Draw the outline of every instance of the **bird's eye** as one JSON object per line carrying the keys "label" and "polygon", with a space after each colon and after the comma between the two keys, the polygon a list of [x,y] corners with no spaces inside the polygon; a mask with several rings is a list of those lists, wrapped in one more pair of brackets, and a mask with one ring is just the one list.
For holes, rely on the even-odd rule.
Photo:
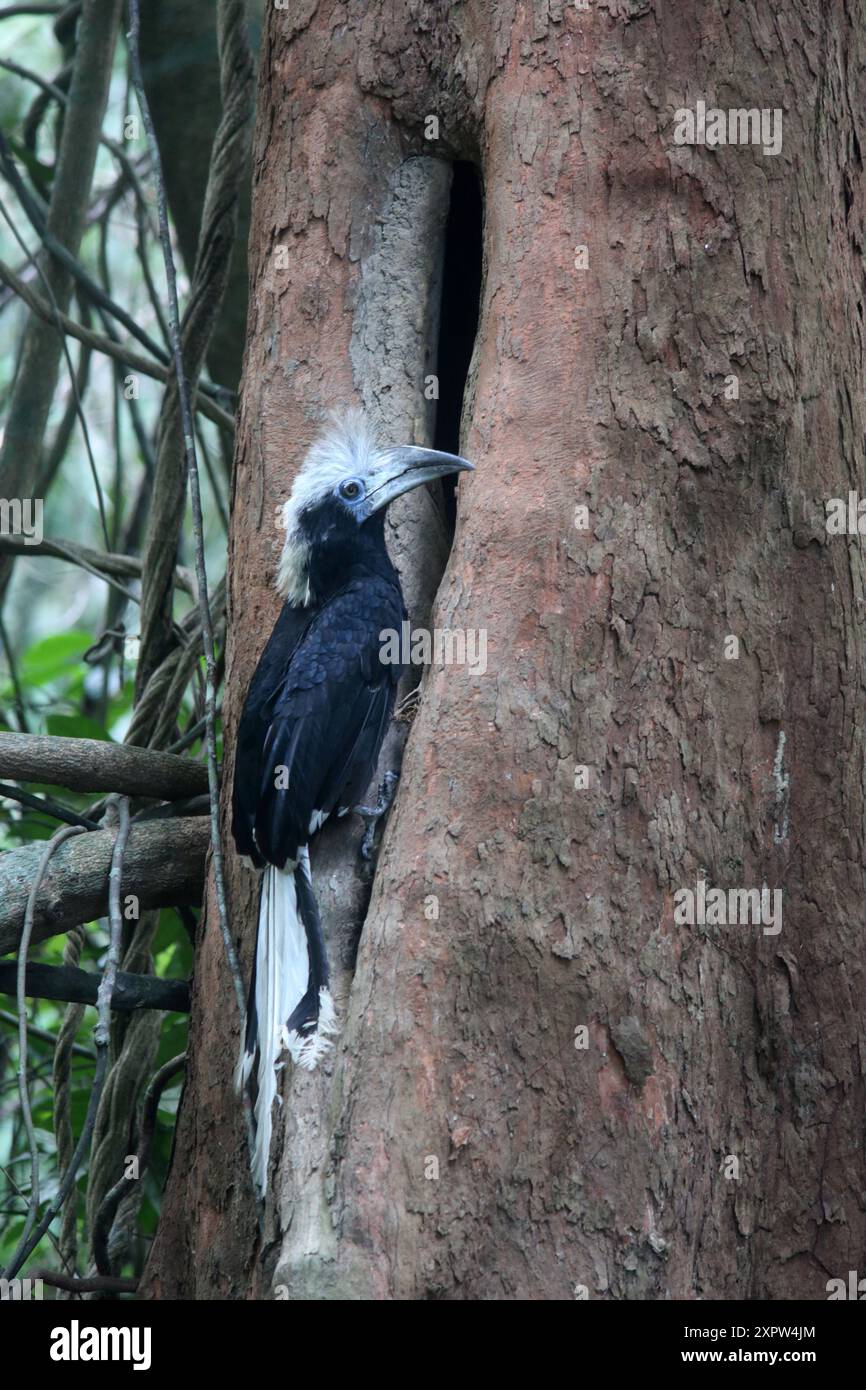
{"label": "bird's eye", "polygon": [[362,495],[363,489],[361,482],[355,479],[348,479],[341,483],[339,487],[339,492],[342,497],[347,500],[352,501],[356,500]]}

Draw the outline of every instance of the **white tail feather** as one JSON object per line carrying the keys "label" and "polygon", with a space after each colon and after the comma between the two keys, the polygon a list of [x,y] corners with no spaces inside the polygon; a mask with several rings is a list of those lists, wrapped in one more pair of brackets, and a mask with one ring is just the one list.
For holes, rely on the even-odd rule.
{"label": "white tail feather", "polygon": [[306,1070],[314,1070],[320,1060],[333,1046],[332,1036],[339,1032],[339,1025],[330,991],[323,987],[319,992],[319,1013],[315,1032],[300,1034],[295,1030],[282,1029],[282,1041],[296,1065]]}
{"label": "white tail feather", "polygon": [[[293,865],[283,870],[268,865],[263,874],[257,938],[255,1000],[257,1019],[257,1045],[259,1050],[258,1089],[255,1106],[256,1132],[252,1164],[253,1178],[260,1195],[266,1192],[272,1128],[272,1106],[276,1096],[281,1054],[285,1048],[297,1066],[312,1071],[333,1044],[331,1038],[339,1029],[332,998],[327,987],[319,990],[319,1015],[314,1032],[300,1034],[285,1025],[308,989],[310,969],[306,933],[298,908]],[[234,1079],[239,1089],[247,1083],[252,1071],[255,1052],[246,1052],[244,1037]],[[305,847],[299,854],[305,875],[310,879]]]}
{"label": "white tail feather", "polygon": [[[253,1175],[260,1194],[266,1190],[272,1126],[272,1106],[277,1093],[277,1070],[285,1023],[302,998],[308,987],[309,967],[306,934],[298,911],[294,880],[294,866],[282,870],[270,865],[264,870],[258,928],[255,996],[259,1047],[258,1092],[255,1105],[256,1135],[253,1159]],[[247,1076],[253,1066],[251,1057],[245,1064]]]}

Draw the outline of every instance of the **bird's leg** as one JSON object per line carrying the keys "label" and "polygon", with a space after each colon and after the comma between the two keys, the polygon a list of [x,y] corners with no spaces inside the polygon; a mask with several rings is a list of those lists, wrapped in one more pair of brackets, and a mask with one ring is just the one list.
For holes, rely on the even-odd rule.
{"label": "bird's leg", "polygon": [[365,821],[365,830],[360,849],[360,856],[368,862],[372,857],[374,839],[378,823],[387,813],[393,802],[399,777],[398,772],[388,771],[385,775],[379,789],[377,804],[373,807],[357,806],[352,809]]}

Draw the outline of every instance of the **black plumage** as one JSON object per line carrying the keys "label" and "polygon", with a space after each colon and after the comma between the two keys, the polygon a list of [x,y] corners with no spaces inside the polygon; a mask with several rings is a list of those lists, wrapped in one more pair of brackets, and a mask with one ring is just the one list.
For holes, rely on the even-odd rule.
{"label": "black plumage", "polygon": [[327,952],[310,874],[308,842],[329,816],[350,810],[370,785],[393,709],[402,666],[379,659],[387,633],[400,633],[406,616],[399,580],[385,546],[384,515],[389,501],[422,483],[472,466],[459,457],[409,446],[379,450],[359,416],[349,416],[343,425],[317,442],[307,454],[283,513],[287,532],[278,581],[287,598],[249,686],[236,737],[232,826],[236,848],[262,872],[256,953],[238,1074],[239,1085],[249,1080],[258,1053],[254,1174],[261,1195],[265,1191],[276,1075],[283,1050],[301,1067],[313,1068],[326,1052],[338,1027],[329,988]]}
{"label": "black plumage", "polygon": [[314,598],[307,609],[285,604],[251,683],[238,732],[232,829],[239,852],[248,855],[258,868],[268,862],[282,868],[309,839],[314,818],[349,809],[365,791],[373,775],[391,714],[402,667],[380,662],[383,630],[400,631],[406,613],[398,578],[385,549],[379,512],[363,527],[344,537],[344,575],[335,566],[319,576]]}

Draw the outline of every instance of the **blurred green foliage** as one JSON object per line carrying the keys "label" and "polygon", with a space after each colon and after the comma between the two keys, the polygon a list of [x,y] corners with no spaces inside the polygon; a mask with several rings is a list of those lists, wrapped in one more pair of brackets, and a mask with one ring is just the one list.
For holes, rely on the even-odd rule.
{"label": "blurred green foliage", "polygon": [[[0,730],[122,742],[133,712],[138,608],[95,575],[56,558],[26,554],[16,559],[0,626]],[[155,194],[144,135],[125,120],[133,108],[124,43],[118,43],[103,134],[122,144],[146,197],[151,230],[144,237],[135,197],[110,150],[100,148],[91,196],[91,212],[78,255],[82,268],[156,340],[165,340],[148,279],[164,305],[162,253],[153,235]],[[130,395],[129,380],[110,358],[93,353],[80,396],[108,521],[108,549],[141,556],[163,386],[142,375]],[[32,1169],[18,1091],[16,1002],[0,994],[0,1273],[22,1235]],[[24,182],[42,202],[50,197],[62,112],[51,101],[38,117],[39,86],[0,69],[0,126]],[[44,498],[44,535],[107,549],[81,423],[73,423]],[[31,1032],[28,1045],[28,1080],[40,1162],[41,1201],[54,1194],[58,1180],[54,1137],[53,1044],[67,1005],[30,999],[28,1023],[48,1036]],[[214,425],[197,419],[208,572],[212,586],[225,570],[226,447]],[[0,55],[61,86],[71,53],[55,37],[52,16],[17,16],[0,22]],[[164,1091],[138,1226],[143,1240],[156,1229],[183,1075]],[[38,291],[40,283],[32,262],[41,247],[11,187],[0,180],[0,258]],[[0,284],[0,431],[12,388],[28,311]],[[160,976],[189,979],[193,963],[189,933],[173,908],[161,911],[152,954],[154,969]],[[0,798],[0,853],[51,837],[59,822],[41,810]],[[93,1079],[93,1056],[75,1055],[71,1071],[71,1119],[76,1137],[84,1122]],[[69,368],[63,361],[44,448],[49,458],[75,398]],[[157,1067],[186,1049],[187,1018],[167,1013],[162,1020]],[[88,923],[80,967],[98,975],[108,945],[105,919]],[[203,715],[203,659],[184,695],[176,725],[181,735]],[[23,791],[48,797],[81,814],[101,798],[53,786],[26,783]],[[57,1267],[58,1220],[27,1264]],[[78,1173],[79,1266],[83,1273],[87,1250],[83,1197],[87,1181],[87,1162]],[[61,965],[67,938],[61,934],[31,950],[31,959]],[[104,333],[110,326],[76,293],[69,312]],[[86,1007],[76,1037],[92,1055],[96,1008]],[[178,563],[192,565],[193,531],[187,503]],[[193,605],[188,595],[177,593],[172,617],[179,622]],[[122,1273],[138,1273],[143,1257],[141,1242]],[[81,347],[68,339],[74,370],[80,372]],[[183,753],[198,760],[205,755],[198,737]],[[179,289],[183,299],[189,286],[178,260]],[[139,581],[128,578],[123,586],[136,593]]]}

